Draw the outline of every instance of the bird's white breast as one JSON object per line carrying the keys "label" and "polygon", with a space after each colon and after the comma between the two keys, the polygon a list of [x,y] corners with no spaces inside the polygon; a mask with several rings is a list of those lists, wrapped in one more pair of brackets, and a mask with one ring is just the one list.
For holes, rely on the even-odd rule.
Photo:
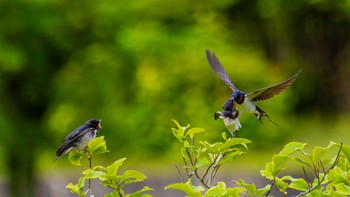
{"label": "bird's white breast", "polygon": [[256,105],[246,97],[245,97],[244,101],[241,105],[243,109],[249,113],[254,113],[256,110]]}
{"label": "bird's white breast", "polygon": [[94,130],[93,132],[86,134],[82,137],[78,145],[79,149],[84,149],[92,139],[96,137],[97,130]]}
{"label": "bird's white breast", "polygon": [[233,132],[239,130],[241,127],[241,125],[238,118],[235,119],[227,118],[222,119],[224,120],[224,123],[227,129],[231,132]]}

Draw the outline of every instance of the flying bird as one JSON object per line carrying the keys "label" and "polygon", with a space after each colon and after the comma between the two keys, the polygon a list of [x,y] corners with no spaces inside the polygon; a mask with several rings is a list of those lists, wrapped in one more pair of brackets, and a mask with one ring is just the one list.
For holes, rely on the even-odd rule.
{"label": "flying bird", "polygon": [[226,127],[230,132],[233,138],[234,137],[236,136],[236,132],[242,127],[239,121],[239,111],[237,111],[235,107],[235,103],[233,98],[229,98],[225,103],[223,107],[223,111],[219,111],[215,112],[214,117],[216,121],[218,118],[223,119],[224,124]]}
{"label": "flying bird", "polygon": [[233,92],[230,98],[233,98],[234,102],[238,104],[246,111],[255,115],[261,123],[261,117],[265,117],[274,124],[277,125],[277,124],[273,122],[265,112],[255,104],[256,101],[260,101],[269,99],[278,94],[282,92],[291,86],[295,81],[297,77],[298,77],[302,70],[300,70],[294,75],[288,79],[275,85],[264,88],[259,89],[254,91],[250,93],[246,93],[236,88],[231,81],[215,54],[206,49],[207,59],[211,67],[222,80],[230,87]]}
{"label": "flying bird", "polygon": [[84,125],[82,125],[76,129],[65,138],[61,145],[56,152],[56,158],[53,160],[55,161],[62,155],[70,151],[75,148],[82,149],[86,147],[90,140],[91,140],[96,137],[96,133],[98,132],[101,127],[101,120],[98,120],[92,119],[87,121]]}

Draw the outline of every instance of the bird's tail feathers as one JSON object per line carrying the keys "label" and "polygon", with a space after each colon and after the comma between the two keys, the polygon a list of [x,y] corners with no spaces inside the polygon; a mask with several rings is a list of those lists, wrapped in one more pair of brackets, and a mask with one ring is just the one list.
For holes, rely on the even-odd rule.
{"label": "bird's tail feathers", "polygon": [[58,154],[52,162],[54,162],[60,158],[60,156]]}

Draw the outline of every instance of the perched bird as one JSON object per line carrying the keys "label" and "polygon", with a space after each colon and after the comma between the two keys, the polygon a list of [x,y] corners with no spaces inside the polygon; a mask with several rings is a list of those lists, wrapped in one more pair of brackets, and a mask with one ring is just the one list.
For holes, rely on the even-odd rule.
{"label": "perched bird", "polygon": [[302,70],[299,71],[294,75],[288,79],[278,84],[268,87],[257,90],[250,93],[246,93],[236,88],[231,81],[215,54],[206,49],[207,59],[211,67],[222,80],[231,88],[233,92],[230,99],[233,98],[236,103],[240,105],[244,110],[255,115],[262,123],[261,118],[266,117],[270,121],[276,125],[262,109],[258,107],[255,103],[257,101],[265,100],[269,99],[285,90],[290,86],[291,86],[296,79],[299,75]]}
{"label": "perched bird", "polygon": [[82,149],[84,149],[87,145],[89,141],[96,137],[96,134],[101,127],[101,120],[98,120],[92,119],[87,121],[84,125],[82,125],[76,129],[70,134],[67,136],[61,145],[56,152],[56,158],[53,160],[55,161],[62,155],[66,153],[75,148]]}
{"label": "perched bird", "polygon": [[233,98],[229,98],[225,103],[223,107],[223,111],[222,112],[220,111],[215,112],[214,117],[216,121],[219,118],[223,119],[223,121],[226,127],[230,132],[233,138],[234,137],[236,136],[236,132],[242,127],[240,123],[238,118],[239,116],[239,111],[237,111],[235,107],[235,103]]}

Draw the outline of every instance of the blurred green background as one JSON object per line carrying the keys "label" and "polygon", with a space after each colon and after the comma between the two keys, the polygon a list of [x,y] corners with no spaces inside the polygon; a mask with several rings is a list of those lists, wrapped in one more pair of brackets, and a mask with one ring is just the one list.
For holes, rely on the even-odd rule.
{"label": "blurred green background", "polygon": [[[37,192],[36,183],[61,173],[80,175],[78,168],[70,165],[66,156],[54,163],[55,152],[62,141],[70,132],[90,118],[102,119],[103,129],[98,133],[105,136],[110,153],[99,161],[107,163],[123,157],[129,158],[125,164],[139,166],[138,170],[145,170],[148,177],[152,180],[152,173],[159,173],[161,166],[168,166],[164,172],[177,173],[171,162],[181,162],[179,148],[170,130],[174,125],[170,119],[176,119],[182,124],[205,128],[204,139],[211,141],[220,140],[221,133],[226,130],[221,121],[215,122],[213,115],[231,94],[231,90],[218,78],[208,65],[205,55],[205,49],[211,49],[220,60],[236,86],[248,92],[285,80],[302,68],[302,73],[294,85],[282,94],[268,101],[258,103],[280,127],[275,126],[267,121],[262,126],[253,115],[242,112],[240,119],[243,127],[237,135],[252,140],[249,153],[237,166],[257,166],[262,169],[273,153],[279,150],[289,141],[299,141],[314,145],[326,146],[330,140],[349,143],[350,75],[350,0],[297,0],[291,1],[273,0],[166,1],[162,0],[132,1],[105,0],[101,1],[83,0],[70,1],[64,0],[0,0],[0,125],[0,178],[2,193],[11,196],[34,196]],[[66,179],[58,190],[65,190],[64,186],[72,179]]]}

